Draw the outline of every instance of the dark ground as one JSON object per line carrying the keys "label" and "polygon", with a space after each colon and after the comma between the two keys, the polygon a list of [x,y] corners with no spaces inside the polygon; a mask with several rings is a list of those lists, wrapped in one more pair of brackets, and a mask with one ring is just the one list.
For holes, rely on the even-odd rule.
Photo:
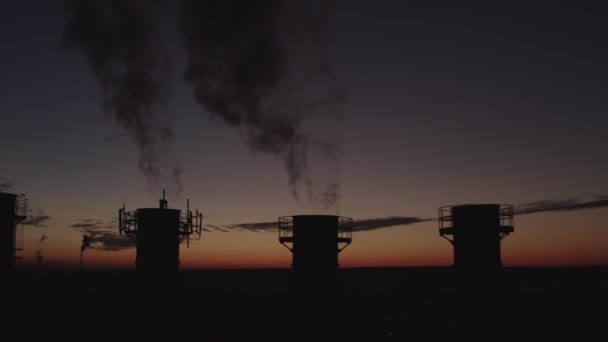
{"label": "dark ground", "polygon": [[178,286],[172,287],[164,280],[140,282],[131,271],[52,271],[18,270],[9,281],[3,307],[7,314],[2,331],[16,333],[19,338],[85,339],[170,338],[192,337],[197,341],[326,341],[385,341],[434,340],[451,336],[489,340],[542,339],[606,340],[608,336],[608,268],[506,268],[500,281],[489,284],[482,275],[469,282],[466,288],[458,285],[451,268],[406,268],[340,269],[339,295],[334,297],[296,299],[291,294],[291,270],[181,271]]}

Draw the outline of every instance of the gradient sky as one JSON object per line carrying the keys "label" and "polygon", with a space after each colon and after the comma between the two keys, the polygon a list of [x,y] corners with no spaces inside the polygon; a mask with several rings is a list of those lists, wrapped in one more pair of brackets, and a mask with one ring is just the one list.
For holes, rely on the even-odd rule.
{"label": "gradient sky", "polygon": [[[169,206],[184,209],[186,199],[205,214],[204,223],[216,225],[277,220],[277,216],[315,213],[344,215],[357,219],[392,216],[435,218],[439,206],[467,203],[507,203],[517,205],[541,200],[590,199],[608,195],[608,123],[606,93],[608,79],[607,10],[600,2],[571,1],[569,6],[521,5],[511,2],[488,2],[482,5],[467,2],[385,1],[337,1],[328,34],[328,57],[346,94],[343,118],[333,133],[341,141],[340,170],[341,197],[337,205],[327,210],[292,199],[282,163],[275,156],[250,153],[236,129],[209,120],[209,115],[193,100],[191,87],[181,80],[185,60],[179,38],[168,21],[167,30],[173,52],[173,86],[168,110],[176,136],[170,156],[182,165],[184,190],[180,197],[169,196]],[[101,110],[99,85],[82,56],[60,47],[65,21],[59,2],[5,0],[0,5],[0,128],[0,155],[4,156],[0,176],[13,184],[12,192],[28,194],[31,207],[52,217],[45,228],[25,227],[23,262],[34,264],[36,251],[41,250],[48,265],[78,266],[82,233],[70,227],[84,218],[110,222],[124,203],[128,209],[157,206],[161,191],[151,191],[137,166],[137,150],[119,126]],[[503,241],[504,265],[583,265],[608,263],[607,208],[516,215],[514,233]],[[436,221],[356,233],[352,244],[340,256],[341,266],[398,266],[451,265],[452,247],[439,236]],[[233,231],[228,233],[212,231],[181,253],[182,268],[290,267],[290,252],[279,244],[275,233]],[[86,265],[134,268],[135,249],[117,252],[85,251]]]}

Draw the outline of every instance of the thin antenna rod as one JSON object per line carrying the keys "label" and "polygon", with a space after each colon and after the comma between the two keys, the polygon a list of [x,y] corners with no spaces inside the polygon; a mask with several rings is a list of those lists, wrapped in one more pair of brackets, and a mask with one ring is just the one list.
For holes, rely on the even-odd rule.
{"label": "thin antenna rod", "polygon": [[168,207],[168,202],[165,198],[165,189],[163,189],[163,196],[162,200],[158,201],[160,202],[160,208],[163,209],[167,209]]}

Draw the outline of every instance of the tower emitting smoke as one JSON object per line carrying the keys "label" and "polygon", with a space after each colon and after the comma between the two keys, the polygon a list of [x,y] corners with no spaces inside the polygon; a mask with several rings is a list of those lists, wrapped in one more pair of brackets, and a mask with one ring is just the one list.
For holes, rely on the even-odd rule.
{"label": "tower emitting smoke", "polygon": [[[329,1],[317,0],[302,2],[277,0],[244,1],[230,0],[178,0],[177,5],[177,29],[182,38],[186,55],[185,80],[192,85],[197,102],[215,119],[238,129],[251,152],[276,155],[284,163],[292,195],[297,199],[331,208],[339,198],[338,159],[339,151],[335,125],[340,116],[344,97],[327,59],[324,47],[330,8]],[[150,183],[156,185],[163,170],[167,144],[173,135],[159,115],[168,100],[169,56],[158,29],[162,18],[168,16],[164,1],[124,0],[68,0],[69,20],[65,32],[67,47],[83,54],[101,85],[104,107],[130,134],[140,150],[139,165]],[[180,172],[172,172],[177,179]]]}

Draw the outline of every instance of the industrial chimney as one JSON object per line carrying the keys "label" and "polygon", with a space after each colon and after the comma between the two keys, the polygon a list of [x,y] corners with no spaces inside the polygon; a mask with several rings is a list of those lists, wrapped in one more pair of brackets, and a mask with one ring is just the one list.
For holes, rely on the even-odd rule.
{"label": "industrial chimney", "polygon": [[6,274],[11,272],[15,269],[16,251],[20,249],[17,245],[17,225],[26,218],[27,202],[25,196],[8,193],[0,193],[0,274]]}
{"label": "industrial chimney", "polygon": [[439,234],[448,240],[453,245],[454,255],[454,269],[461,271],[479,271],[486,272],[502,270],[501,253],[501,240],[514,231],[514,223],[513,206],[497,204],[468,204],[464,205],[448,206],[439,208]]}
{"label": "industrial chimney", "polygon": [[141,208],[131,212],[127,212],[124,207],[119,209],[119,230],[121,234],[126,233],[136,244],[136,272],[141,273],[177,273],[179,269],[179,246],[184,240],[188,245],[190,238],[200,239],[202,227],[202,214],[197,211],[193,214],[189,207],[189,199],[187,203],[187,208],[184,215],[180,210],[170,209],[163,189],[163,197],[159,202],[159,208]]}
{"label": "industrial chimney", "polygon": [[288,248],[293,254],[292,268],[293,272],[293,294],[304,297],[317,297],[331,295],[336,292],[337,270],[339,266],[338,259],[338,254],[352,242],[352,233],[353,223],[352,218],[327,215],[298,215],[294,216],[279,217],[279,242]]}

